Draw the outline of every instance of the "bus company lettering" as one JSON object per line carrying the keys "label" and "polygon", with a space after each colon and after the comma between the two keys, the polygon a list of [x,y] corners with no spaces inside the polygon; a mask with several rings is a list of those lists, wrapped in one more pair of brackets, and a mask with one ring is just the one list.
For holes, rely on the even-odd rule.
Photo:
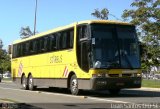
{"label": "bus company lettering", "polygon": [[54,55],[50,57],[50,63],[62,63],[62,55],[58,56],[54,56]]}

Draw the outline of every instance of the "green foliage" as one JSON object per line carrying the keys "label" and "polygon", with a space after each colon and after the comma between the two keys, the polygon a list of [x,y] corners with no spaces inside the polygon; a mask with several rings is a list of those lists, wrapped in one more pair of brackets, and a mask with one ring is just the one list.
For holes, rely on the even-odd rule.
{"label": "green foliage", "polygon": [[1,47],[0,49],[0,71],[2,72],[6,71],[10,71],[11,69],[10,57],[9,56],[6,51],[7,50],[3,50]]}
{"label": "green foliage", "polygon": [[3,45],[1,38],[0,41],[0,49],[2,49]]}
{"label": "green foliage", "polygon": [[29,26],[25,27],[21,27],[20,34],[20,35],[22,39],[27,38],[33,35],[34,35]]}
{"label": "green foliage", "polygon": [[109,13],[108,9],[104,8],[104,10],[103,8],[100,12],[99,9],[94,9],[96,10],[92,13],[90,14],[93,16],[99,19],[106,20],[108,19],[108,15]]}
{"label": "green foliage", "polygon": [[160,0],[136,0],[130,5],[134,8],[129,10],[124,10],[124,12],[122,16],[124,20],[129,20],[129,21],[137,26],[138,34],[140,40],[142,41],[143,45],[142,65],[142,67],[147,69],[151,67],[152,66],[160,66]]}

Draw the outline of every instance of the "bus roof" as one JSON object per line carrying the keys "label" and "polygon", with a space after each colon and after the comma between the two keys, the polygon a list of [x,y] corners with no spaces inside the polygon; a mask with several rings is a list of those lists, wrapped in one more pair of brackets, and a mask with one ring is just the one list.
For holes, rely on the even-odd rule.
{"label": "bus roof", "polygon": [[84,24],[91,24],[95,23],[106,24],[112,24],[127,25],[133,25],[133,24],[125,22],[112,20],[85,20],[87,21],[82,21],[73,23],[65,26],[59,27],[49,30],[48,31],[37,34],[28,38],[22,39],[17,40],[12,43],[14,44],[26,41],[40,37],[46,35],[56,32],[63,30],[68,29],[72,27],[74,27],[75,24],[79,25]]}
{"label": "bus roof", "polygon": [[125,22],[114,20],[88,20],[84,21],[81,21],[76,24],[90,24],[95,23],[108,24],[114,24],[127,25],[133,25],[133,24]]}

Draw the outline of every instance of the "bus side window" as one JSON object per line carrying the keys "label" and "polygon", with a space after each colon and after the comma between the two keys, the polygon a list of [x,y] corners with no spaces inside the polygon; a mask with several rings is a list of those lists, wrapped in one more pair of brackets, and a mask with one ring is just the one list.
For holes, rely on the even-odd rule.
{"label": "bus side window", "polygon": [[50,37],[50,51],[55,51],[57,49],[56,44],[56,39],[55,35],[52,34],[48,37]]}
{"label": "bus side window", "polygon": [[65,32],[67,31],[63,32],[61,37],[62,43],[61,41],[62,49],[66,49],[67,47],[67,32]]}
{"label": "bus side window", "polygon": [[13,48],[13,58],[16,58],[17,56],[17,52],[18,54],[17,49],[17,45],[14,45]]}
{"label": "bus side window", "polygon": [[62,42],[61,38],[62,40],[61,33],[57,33],[55,34],[56,36],[56,44],[57,50],[60,50],[62,47]]}
{"label": "bus side window", "polygon": [[41,52],[40,45],[40,38],[38,38],[37,40],[36,38],[37,45],[36,49],[37,53],[40,53]]}
{"label": "bus side window", "polygon": [[26,46],[25,48],[26,42],[25,42],[23,43],[22,44],[22,55],[25,56],[26,54]]}
{"label": "bus side window", "polygon": [[21,47],[22,49],[21,44],[18,44],[17,47],[18,50],[17,51],[18,55],[16,56],[18,57],[22,56],[22,51]]}
{"label": "bus side window", "polygon": [[63,35],[61,31],[59,38],[59,50],[62,50],[63,48]]}
{"label": "bus side window", "polygon": [[48,36],[44,37],[44,51],[47,52],[48,51],[48,47],[47,47],[49,42],[48,41],[48,37],[46,37]]}
{"label": "bus side window", "polygon": [[26,47],[25,45],[26,51],[26,55],[29,55],[29,42],[26,42]]}
{"label": "bus side window", "polygon": [[19,47],[17,43],[17,47],[16,51],[17,53],[16,52],[16,57],[19,57]]}
{"label": "bus side window", "polygon": [[69,48],[73,48],[74,36],[74,30],[72,29],[69,33],[70,41],[69,45],[70,43]]}
{"label": "bus side window", "polygon": [[37,54],[37,42],[36,38],[33,42],[33,48],[34,54]]}
{"label": "bus side window", "polygon": [[33,48],[33,41],[30,41],[29,44],[29,54],[32,55],[34,53]]}
{"label": "bus side window", "polygon": [[72,30],[68,30],[67,33],[67,37],[66,42],[67,46],[66,44],[67,48],[66,46],[67,49],[73,48],[73,34],[74,36],[73,32],[73,28]]}
{"label": "bus side window", "polygon": [[20,55],[21,51],[21,47],[19,43],[18,46],[18,52],[17,50],[18,54],[18,57],[22,56]]}
{"label": "bus side window", "polygon": [[46,41],[46,51],[49,52],[50,50],[50,37],[49,36],[45,37],[47,38]]}
{"label": "bus side window", "polygon": [[44,42],[44,38],[40,38],[40,51],[41,53],[45,51]]}

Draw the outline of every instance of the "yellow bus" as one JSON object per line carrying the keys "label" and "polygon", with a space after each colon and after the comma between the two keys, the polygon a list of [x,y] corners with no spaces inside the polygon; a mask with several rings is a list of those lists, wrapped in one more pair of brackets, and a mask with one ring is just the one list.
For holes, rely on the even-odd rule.
{"label": "yellow bus", "polygon": [[15,41],[12,45],[12,68],[11,68],[13,80],[15,82],[21,84],[23,89],[27,89],[32,90],[38,86],[58,87],[71,89],[70,90],[73,95],[78,95],[79,89],[94,90],[109,90],[111,94],[117,94],[121,89],[126,88],[141,88],[141,82],[140,55],[139,50],[138,39],[136,33],[135,26],[131,24],[123,22],[116,21],[102,20],[88,20],[74,23],[69,25],[44,32],[28,38]]}

